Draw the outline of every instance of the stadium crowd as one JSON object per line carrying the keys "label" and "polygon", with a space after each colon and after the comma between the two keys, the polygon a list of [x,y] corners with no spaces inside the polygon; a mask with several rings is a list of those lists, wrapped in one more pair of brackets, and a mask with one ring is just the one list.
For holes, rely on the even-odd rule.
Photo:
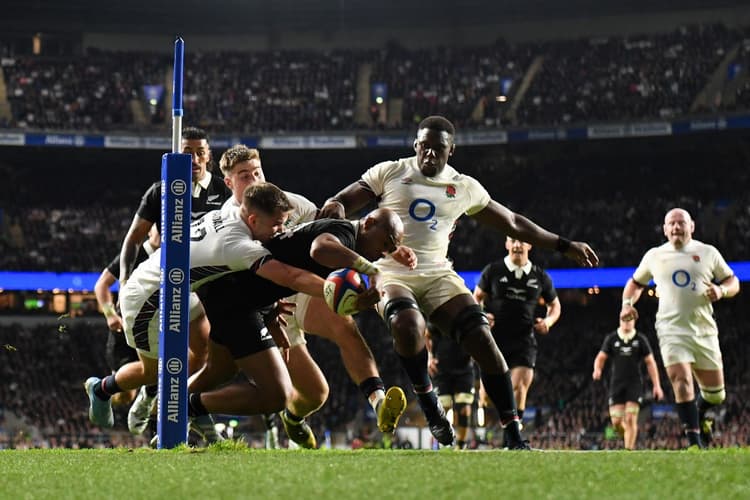
{"label": "stadium crowd", "polygon": [[[58,447],[146,446],[147,440],[128,435],[125,422],[127,408],[116,406],[116,424],[112,431],[102,431],[88,421],[84,394],[80,385],[89,372],[105,370],[104,355],[107,328],[97,316],[73,320],[65,318],[39,319],[37,323],[0,325],[0,374],[5,382],[0,385],[0,449],[11,447]],[[572,290],[562,290],[563,315],[549,336],[540,337],[536,381],[528,396],[527,407],[536,409],[536,416],[526,423],[526,434],[534,446],[546,449],[606,449],[622,447],[609,427],[606,384],[590,380],[593,360],[605,334],[616,328],[619,308],[619,289],[605,289],[595,296]],[[728,397],[717,414],[714,446],[750,446],[750,404],[742,396],[750,387],[750,348],[745,341],[750,308],[749,300],[742,294],[736,299],[716,308],[725,367]],[[321,442],[327,432],[340,437],[336,445],[383,446],[381,436],[375,429],[375,416],[357,388],[348,378],[335,345],[311,335],[308,339],[308,347],[328,379],[332,390],[325,406],[309,420]],[[674,396],[667,392],[665,401],[656,403],[647,397],[642,411],[638,446],[642,449],[678,449],[684,447],[671,405]],[[367,313],[358,318],[359,325],[373,351],[386,385],[407,383],[391,345],[391,339],[378,315]],[[492,409],[487,409],[487,428],[476,433],[471,447],[498,447],[502,437]],[[657,346],[652,322],[657,300],[648,297],[641,306],[642,316],[637,327]],[[260,419],[246,419],[239,428],[255,446],[262,446]],[[423,426],[423,418],[415,408],[409,407],[399,426]],[[669,387],[656,349],[663,387]]]}
{"label": "stadium crowd", "polygon": [[[662,213],[672,206],[686,206],[698,222],[697,238],[720,247],[728,261],[745,260],[745,236],[750,229],[750,200],[744,187],[750,183],[750,176],[743,156],[750,153],[742,141],[721,142],[685,151],[666,140],[661,144],[588,143],[572,153],[567,145],[538,146],[531,151],[517,151],[502,147],[480,148],[451,162],[483,183],[494,197],[511,208],[562,234],[591,243],[599,254],[602,266],[635,266],[644,249],[661,242],[661,226],[654,213]],[[41,184],[35,181],[41,171],[0,165],[0,173],[10,181],[0,188],[0,269],[35,271],[76,271],[99,272],[119,249],[134,209],[150,179],[131,174],[131,166],[126,167],[117,188],[107,182],[81,182],[79,176],[65,175],[65,168],[46,168],[43,175],[52,182]],[[305,169],[295,162],[267,166],[269,179],[315,200],[323,200],[340,186],[331,186],[332,179],[357,173],[331,170],[324,176],[318,169],[334,164],[362,164],[358,150],[331,155],[307,155]],[[463,217],[458,223],[448,252],[458,270],[478,270],[502,253],[502,235],[479,228],[473,219]],[[570,262],[551,252],[537,252],[533,258],[546,268],[570,267]],[[716,177],[705,165],[721,164],[724,174]],[[408,149],[397,153],[406,157]]]}
{"label": "stadium crowd", "polygon": [[[710,24],[686,26],[668,33],[533,43],[508,44],[501,39],[493,44],[468,48],[444,47],[411,50],[392,42],[379,50],[342,49],[333,51],[294,50],[187,53],[184,112],[199,126],[212,132],[237,133],[352,130],[373,125],[369,118],[354,119],[358,103],[366,109],[374,102],[369,87],[365,94],[359,80],[369,77],[369,83],[386,83],[386,98],[401,101],[390,109],[396,115],[378,123],[378,127],[408,128],[429,114],[445,114],[463,130],[507,125],[554,126],[563,124],[617,120],[669,119],[690,114],[697,97],[730,52],[741,45],[747,30]],[[33,130],[143,131],[164,129],[169,88],[171,60],[168,56],[138,52],[129,53],[90,49],[85,54],[67,57],[8,55],[2,58],[2,69],[12,118],[2,127]],[[747,83],[735,90],[738,94],[732,109],[747,109]],[[736,62],[743,79],[747,79],[746,50],[741,50]],[[529,78],[529,87],[520,92],[524,78]]]}

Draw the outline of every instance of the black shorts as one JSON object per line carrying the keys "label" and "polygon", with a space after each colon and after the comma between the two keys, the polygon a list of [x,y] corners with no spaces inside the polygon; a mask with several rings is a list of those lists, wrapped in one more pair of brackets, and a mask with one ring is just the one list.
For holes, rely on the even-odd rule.
{"label": "black shorts", "polygon": [[457,371],[449,371],[445,373],[438,373],[433,379],[433,383],[436,390],[439,395],[452,395],[460,393],[472,393],[474,386],[474,371],[472,367],[467,368],[469,369]]}
{"label": "black shorts", "polygon": [[125,364],[139,360],[136,350],[129,346],[126,341],[124,333],[120,332],[113,332],[110,330],[107,338],[105,354],[105,359],[110,370],[115,371]]}
{"label": "black shorts", "polygon": [[238,311],[226,312],[222,314],[214,314],[208,316],[210,324],[210,340],[229,349],[234,359],[238,359],[272,348],[277,348],[275,343],[264,323],[261,313],[257,311]]}
{"label": "black shorts", "polygon": [[608,402],[609,406],[621,404],[625,404],[627,402],[636,402],[640,405],[642,402],[642,384],[638,381],[637,383],[619,384],[615,386],[611,386],[609,393]]}
{"label": "black shorts", "polygon": [[521,337],[504,337],[493,334],[496,343],[504,357],[509,368],[524,367],[535,368],[537,353],[537,344],[534,335],[524,335]]}

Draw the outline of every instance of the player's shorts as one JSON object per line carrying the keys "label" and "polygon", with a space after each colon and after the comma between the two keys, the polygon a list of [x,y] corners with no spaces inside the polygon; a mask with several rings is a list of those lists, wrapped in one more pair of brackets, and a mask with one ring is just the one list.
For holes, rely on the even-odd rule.
{"label": "player's shorts", "polygon": [[[439,271],[421,272],[410,272],[396,273],[385,271],[382,274],[381,282],[383,286],[397,285],[410,290],[413,294],[426,318],[430,317],[436,309],[458,295],[467,294],[471,295],[462,278],[454,271],[450,269],[437,270]],[[382,317],[385,301],[381,301],[378,310]]]}
{"label": "player's shorts", "polygon": [[239,359],[277,346],[264,322],[261,312],[254,310],[246,310],[236,309],[235,311],[213,316],[209,320],[211,325],[210,340],[227,348],[234,359]]}
{"label": "player's shorts", "polygon": [[509,368],[522,367],[535,368],[537,353],[537,346],[534,338],[530,336],[519,339],[515,339],[511,341],[495,338],[497,345],[504,357]]}
{"label": "player's shorts", "polygon": [[304,319],[307,313],[310,301],[312,297],[305,294],[299,293],[285,300],[296,303],[294,314],[286,317],[288,324],[285,329],[290,342],[290,347],[306,344],[305,334],[303,329]]}
{"label": "player's shorts", "polygon": [[448,371],[444,373],[439,372],[433,379],[433,384],[439,396],[450,396],[461,393],[470,394],[474,394],[474,372],[472,367],[468,367],[466,370],[454,371]]}
{"label": "player's shorts", "polygon": [[[128,345],[138,350],[143,356],[151,358],[158,358],[159,352],[159,297],[160,293],[158,290],[147,297],[141,286],[129,280],[120,292],[120,305],[122,313],[123,327]],[[189,297],[189,321],[193,321],[205,313],[197,294],[191,293]]]}
{"label": "player's shorts", "polygon": [[616,386],[610,388],[608,399],[608,406],[623,404],[630,402],[636,402],[640,405],[642,402],[642,385],[640,381],[637,383],[619,384]]}
{"label": "player's shorts", "polygon": [[690,363],[694,368],[706,370],[723,370],[723,365],[719,342],[718,335],[697,336],[693,335],[659,335],[659,345],[662,358],[665,367],[680,363]]}
{"label": "player's shorts", "polygon": [[105,359],[108,366],[113,372],[125,364],[139,360],[136,350],[131,347],[127,344],[126,338],[123,332],[114,332],[109,329],[106,346],[105,355]]}

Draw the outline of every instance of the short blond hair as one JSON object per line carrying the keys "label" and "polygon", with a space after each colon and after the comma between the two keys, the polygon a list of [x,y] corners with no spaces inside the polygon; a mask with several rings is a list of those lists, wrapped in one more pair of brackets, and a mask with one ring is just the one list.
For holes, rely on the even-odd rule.
{"label": "short blond hair", "polygon": [[222,173],[225,177],[230,174],[235,165],[241,162],[257,159],[260,161],[260,155],[258,150],[254,148],[249,148],[244,145],[240,144],[231,147],[225,151],[221,157],[219,164]]}

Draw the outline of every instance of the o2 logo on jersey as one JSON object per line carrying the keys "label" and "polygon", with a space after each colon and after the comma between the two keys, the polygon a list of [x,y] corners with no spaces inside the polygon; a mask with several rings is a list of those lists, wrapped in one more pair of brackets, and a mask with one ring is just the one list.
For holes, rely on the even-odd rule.
{"label": "o2 logo on jersey", "polygon": [[436,206],[429,200],[421,198],[417,198],[409,205],[409,216],[420,222],[430,222],[430,229],[434,231],[437,230],[437,219],[433,219],[436,212]]}
{"label": "o2 logo on jersey", "polygon": [[692,280],[690,275],[688,271],[679,269],[672,274],[672,281],[676,286],[680,288],[684,288],[690,286],[692,291],[696,289],[696,284]]}

